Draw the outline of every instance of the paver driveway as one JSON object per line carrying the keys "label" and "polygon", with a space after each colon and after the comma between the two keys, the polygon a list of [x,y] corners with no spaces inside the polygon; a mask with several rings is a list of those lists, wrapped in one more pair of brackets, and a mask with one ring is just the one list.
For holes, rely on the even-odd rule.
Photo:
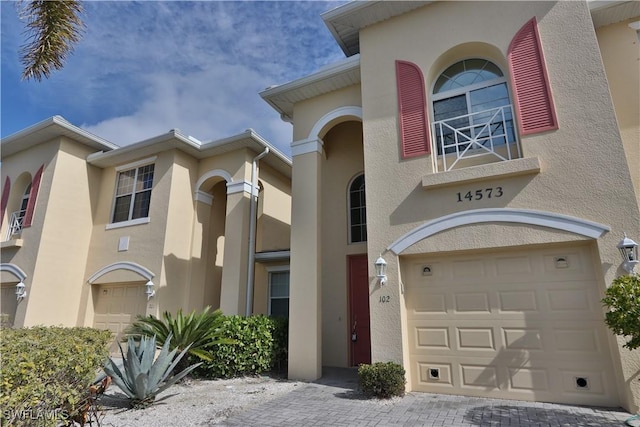
{"label": "paver driveway", "polygon": [[624,426],[624,421],[632,415],[620,409],[586,407],[567,405],[420,393],[409,393],[403,398],[381,401],[364,399],[357,389],[357,380],[355,369],[326,369],[323,378],[313,383],[304,384],[289,394],[230,417],[220,425],[229,426],[514,426]]}

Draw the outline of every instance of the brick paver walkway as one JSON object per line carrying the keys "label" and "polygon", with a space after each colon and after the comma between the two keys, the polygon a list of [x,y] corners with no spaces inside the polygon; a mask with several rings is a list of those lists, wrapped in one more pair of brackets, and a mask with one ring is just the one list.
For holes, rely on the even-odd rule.
{"label": "brick paver walkway", "polygon": [[408,393],[405,397],[384,401],[364,399],[357,389],[357,379],[353,370],[332,369],[319,381],[303,385],[289,394],[230,417],[220,424],[226,426],[416,426],[518,426],[522,427],[545,426],[619,426],[624,426],[624,421],[632,415],[620,409],[585,407],[555,404],[420,393]]}

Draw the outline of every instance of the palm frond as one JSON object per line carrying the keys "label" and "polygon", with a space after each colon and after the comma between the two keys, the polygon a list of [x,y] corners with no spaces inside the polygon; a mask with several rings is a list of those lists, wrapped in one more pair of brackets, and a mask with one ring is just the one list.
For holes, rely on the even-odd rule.
{"label": "palm frond", "polygon": [[40,81],[44,78],[48,78],[53,70],[61,69],[69,56],[73,51],[75,46],[80,40],[85,29],[81,16],[84,11],[80,0],[60,0],[54,1],[38,0],[21,1],[20,19],[26,20],[26,35],[27,43],[21,47],[20,54],[23,68],[22,79],[35,79]]}

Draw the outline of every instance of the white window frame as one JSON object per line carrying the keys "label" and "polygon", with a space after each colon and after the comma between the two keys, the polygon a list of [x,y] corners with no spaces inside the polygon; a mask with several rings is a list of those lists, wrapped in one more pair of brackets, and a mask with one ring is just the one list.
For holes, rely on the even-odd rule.
{"label": "white window frame", "polygon": [[[153,157],[142,159],[138,161],[119,166],[115,168],[116,174],[112,204],[110,215],[109,222],[106,226],[106,230],[131,226],[149,223],[150,221],[150,216],[139,218],[126,220],[126,221],[113,222],[113,216],[115,212],[118,186],[118,181],[121,173],[131,170],[136,170],[136,176],[137,176],[139,168],[155,163],[157,156],[153,156]],[[131,211],[135,198],[132,196],[130,208],[130,217],[131,215]],[[154,166],[154,181],[156,171]],[[153,193],[153,184],[152,182],[151,192]],[[133,190],[135,193],[135,185]]]}
{"label": "white window frame", "polygon": [[[271,283],[272,273],[287,272],[289,273],[289,278],[290,280],[290,265],[290,264],[277,266],[267,267],[267,293],[268,297],[267,298],[268,302],[267,313],[270,317],[272,315],[271,310],[271,303],[273,298],[271,294]],[[289,280],[289,291],[287,298],[289,301],[289,309],[290,307],[290,302],[291,284]],[[274,299],[284,299],[284,297],[277,297]],[[289,312],[287,316],[289,318]]]}
{"label": "white window frame", "polygon": [[[364,177],[366,186],[366,179],[364,171],[361,171],[354,176],[349,182],[347,186],[347,208],[348,240],[348,244],[367,244],[367,239],[360,241],[354,242],[352,234],[351,211],[352,210],[351,203],[351,188],[355,180],[362,176]],[[365,190],[365,214],[366,212],[366,188]],[[365,215],[365,221],[364,225],[366,231],[367,224]]]}

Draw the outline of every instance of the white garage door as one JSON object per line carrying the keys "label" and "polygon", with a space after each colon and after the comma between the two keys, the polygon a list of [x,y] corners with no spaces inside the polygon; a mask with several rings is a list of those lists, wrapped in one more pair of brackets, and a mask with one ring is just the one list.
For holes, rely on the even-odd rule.
{"label": "white garage door", "polygon": [[134,321],[137,315],[144,315],[146,311],[147,298],[145,294],[145,288],[143,284],[119,284],[115,285],[98,285],[93,327],[100,329],[110,330],[116,334],[120,334],[128,326]]}
{"label": "white garage door", "polygon": [[612,406],[619,405],[601,305],[594,274],[594,263],[588,246],[565,247],[543,249],[511,250],[504,252],[486,252],[476,255],[427,257],[403,260],[412,388],[417,391],[540,401]]}

